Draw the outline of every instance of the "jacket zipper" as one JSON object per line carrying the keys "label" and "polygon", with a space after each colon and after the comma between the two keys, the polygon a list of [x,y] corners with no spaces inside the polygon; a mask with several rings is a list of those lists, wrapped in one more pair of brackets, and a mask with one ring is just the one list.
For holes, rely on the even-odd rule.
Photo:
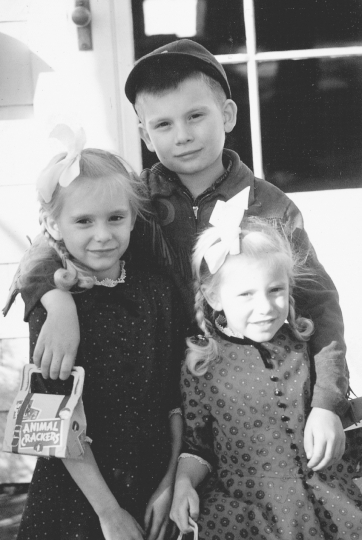
{"label": "jacket zipper", "polygon": [[[195,200],[193,198],[189,192],[185,190],[182,190],[182,192],[191,203],[193,212],[196,221],[196,225],[197,227],[198,214],[200,206],[200,203],[207,199],[212,193],[212,191],[208,193],[202,197],[198,200],[198,196]],[[197,200],[197,204],[195,204],[196,202]]]}

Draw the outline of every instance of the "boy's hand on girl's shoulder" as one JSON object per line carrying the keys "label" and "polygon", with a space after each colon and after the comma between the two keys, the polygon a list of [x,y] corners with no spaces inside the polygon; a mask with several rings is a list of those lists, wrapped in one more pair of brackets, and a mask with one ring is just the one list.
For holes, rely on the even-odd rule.
{"label": "boy's hand on girl's shoulder", "polygon": [[314,406],[307,420],[304,433],[304,446],[307,457],[309,459],[308,466],[314,471],[318,471],[341,459],[345,450],[345,435],[341,421],[338,415],[331,411]]}
{"label": "boy's hand on girl's shoulder", "polygon": [[43,378],[60,379],[64,380],[68,378],[74,365],[80,340],[80,334],[78,317],[76,307],[73,299],[70,293],[56,289],[47,293],[42,297],[41,301],[47,312],[47,317],[42,327],[34,350],[33,357],[34,364],[41,368]]}

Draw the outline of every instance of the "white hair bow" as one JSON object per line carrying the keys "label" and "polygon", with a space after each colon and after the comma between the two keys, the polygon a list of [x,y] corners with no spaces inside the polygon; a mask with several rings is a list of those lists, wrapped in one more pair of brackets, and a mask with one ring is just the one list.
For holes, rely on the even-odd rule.
{"label": "white hair bow", "polygon": [[65,157],[59,161],[57,155],[52,159],[48,165],[40,174],[36,183],[36,187],[41,196],[46,203],[50,201],[58,183],[63,187],[67,187],[80,173],[79,160],[86,141],[85,131],[81,128],[74,132],[66,124],[58,124],[52,131],[49,136],[57,139],[62,142],[67,149],[67,153]]}
{"label": "white hair bow", "polygon": [[209,222],[216,228],[219,235],[220,241],[208,248],[204,258],[212,275],[215,274],[220,268],[224,262],[228,254],[235,255],[240,253],[239,235],[241,231],[240,226],[245,211],[248,207],[248,203],[250,188],[249,186],[227,201],[226,202],[218,200],[211,215]]}

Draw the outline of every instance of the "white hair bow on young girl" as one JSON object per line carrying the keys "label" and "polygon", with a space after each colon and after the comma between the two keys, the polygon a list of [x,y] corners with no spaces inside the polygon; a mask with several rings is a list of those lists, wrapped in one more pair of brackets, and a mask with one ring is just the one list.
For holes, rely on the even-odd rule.
{"label": "white hair bow on young girl", "polygon": [[228,254],[235,255],[240,253],[240,248],[239,235],[241,231],[240,226],[245,211],[248,207],[248,203],[250,186],[243,190],[226,202],[218,200],[210,217],[209,223],[217,229],[220,241],[210,246],[204,256],[204,258],[211,274],[215,274],[220,268],[224,262]]}
{"label": "white hair bow on young girl", "polygon": [[40,174],[37,181],[36,187],[41,196],[46,203],[50,201],[58,183],[63,187],[67,187],[73,180],[79,176],[80,172],[79,164],[81,152],[85,146],[86,138],[84,130],[80,128],[74,133],[70,127],[64,124],[59,124],[51,131],[50,136],[57,139],[64,144],[67,149],[67,154],[59,161],[59,154],[53,158],[48,165]]}

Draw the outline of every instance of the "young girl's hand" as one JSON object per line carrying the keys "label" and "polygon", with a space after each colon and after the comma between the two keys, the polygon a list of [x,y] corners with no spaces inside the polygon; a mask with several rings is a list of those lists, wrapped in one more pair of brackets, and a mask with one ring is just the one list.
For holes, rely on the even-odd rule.
{"label": "young girl's hand", "polygon": [[164,478],[148,502],[145,515],[145,528],[147,532],[146,536],[147,540],[163,540],[169,520],[169,514],[172,501],[172,494],[173,490],[172,481],[167,481],[167,478]]}
{"label": "young girl's hand", "polygon": [[143,540],[145,536],[145,533],[135,519],[125,510],[119,507],[115,509],[109,507],[106,511],[99,515],[100,523],[105,540]]}
{"label": "young girl's hand", "polygon": [[63,380],[68,378],[74,365],[80,339],[79,322],[76,307],[72,296],[67,292],[55,289],[43,295],[41,301],[47,312],[47,318],[43,325],[36,344],[33,355],[33,360],[35,365],[41,367],[43,378],[57,379],[58,377]]}
{"label": "young girl's hand", "polygon": [[315,471],[320,470],[330,465],[335,461],[340,460],[345,450],[345,435],[340,418],[333,412],[325,409],[314,407],[307,420],[304,433],[304,446],[307,457],[309,460],[308,467]]}
{"label": "young girl's hand", "polygon": [[182,534],[185,534],[194,530],[189,523],[189,517],[196,521],[199,515],[199,497],[196,491],[192,486],[190,481],[185,478],[181,478],[175,483],[174,495],[170,515],[171,518],[176,524]]}

